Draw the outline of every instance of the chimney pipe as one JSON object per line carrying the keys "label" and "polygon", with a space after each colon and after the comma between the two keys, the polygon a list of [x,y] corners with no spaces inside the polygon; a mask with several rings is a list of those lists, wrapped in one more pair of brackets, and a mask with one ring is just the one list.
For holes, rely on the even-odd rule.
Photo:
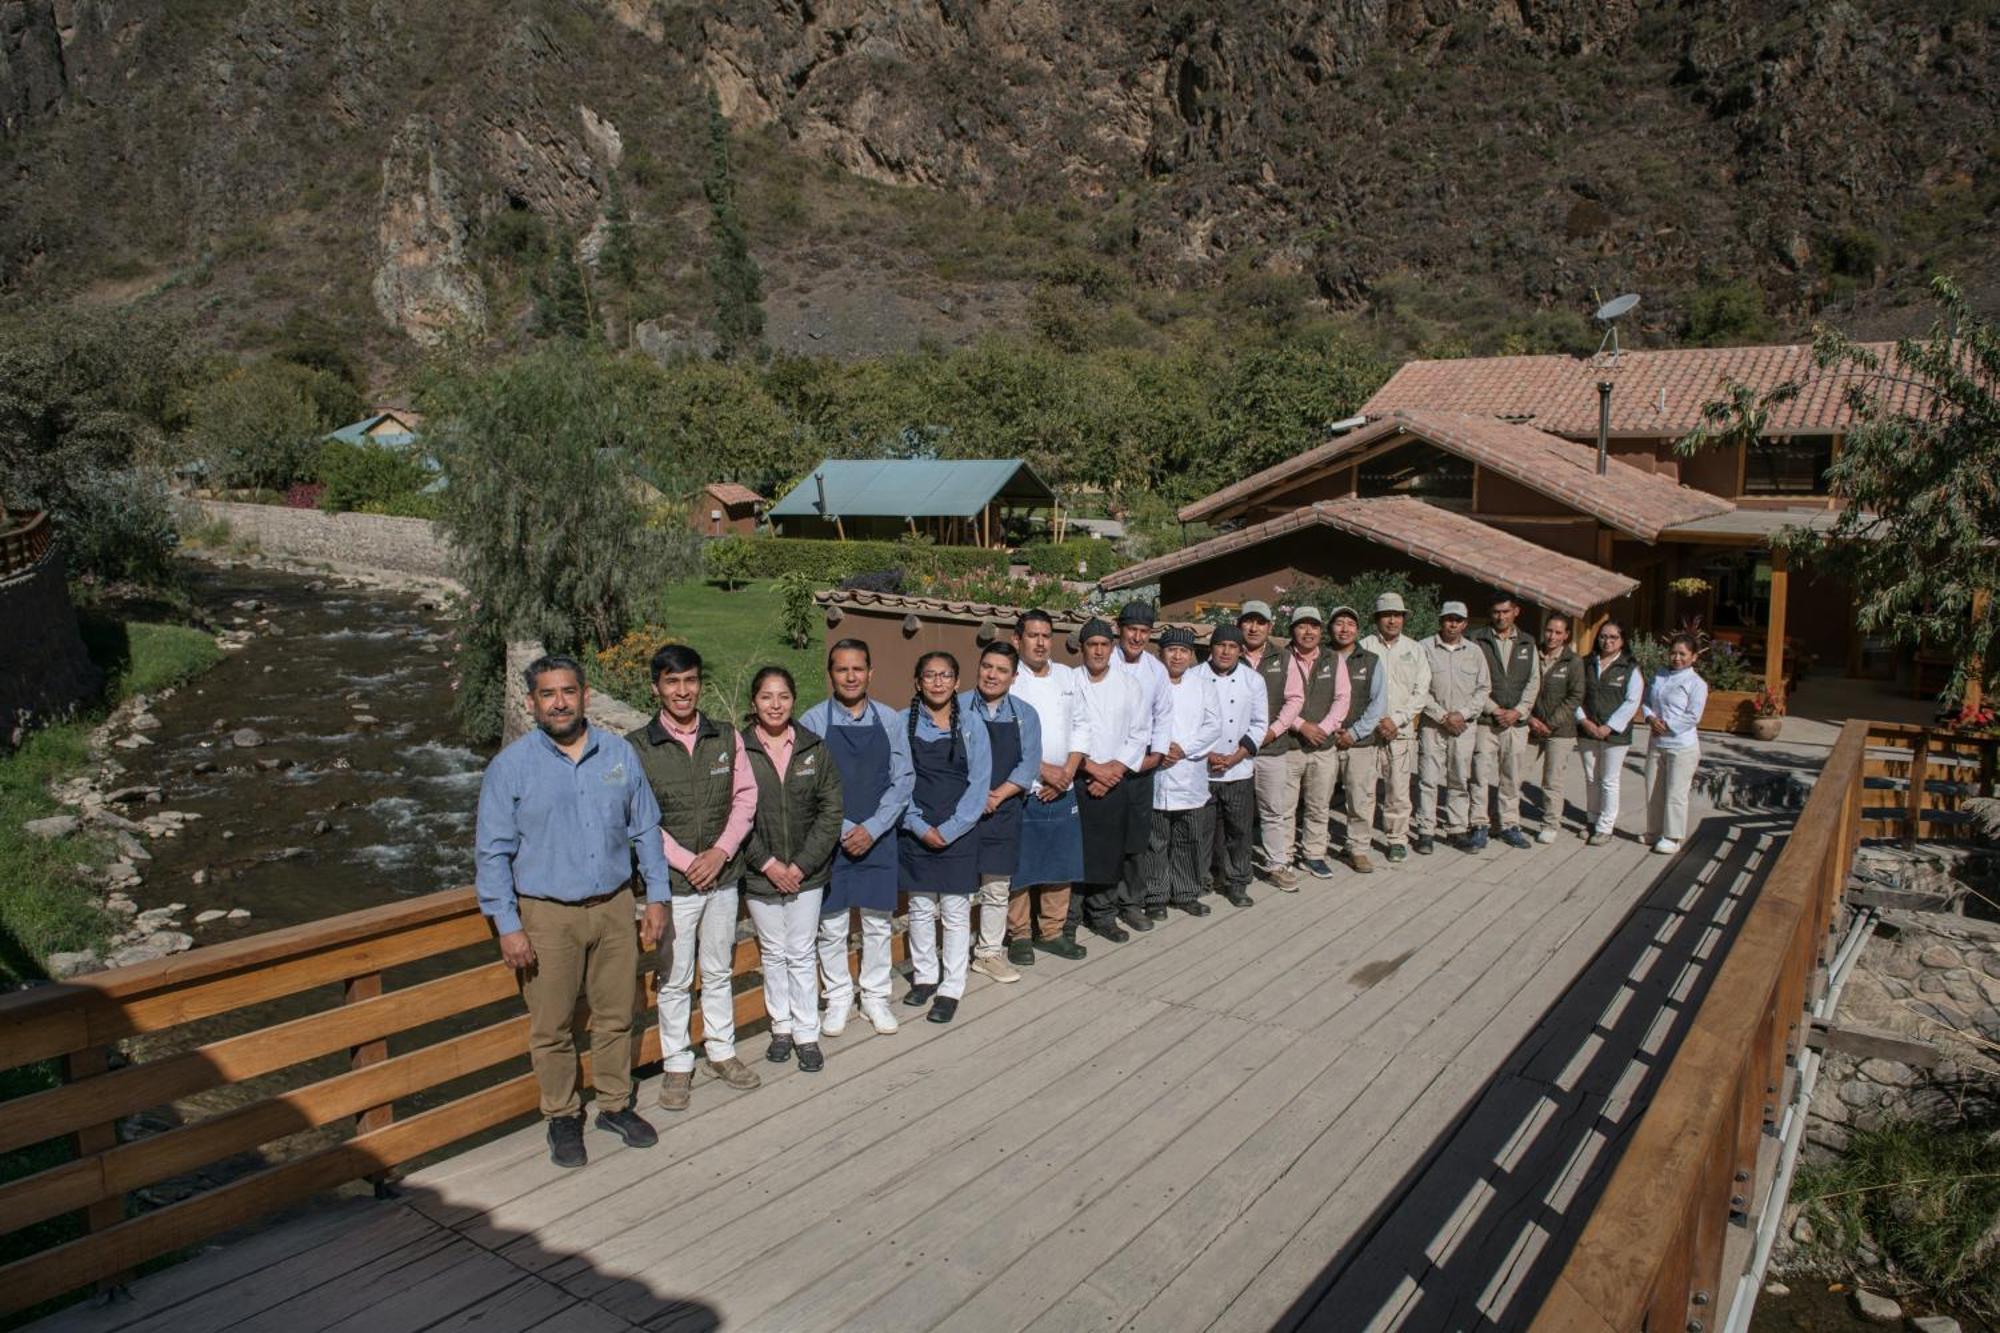
{"label": "chimney pipe", "polygon": [[1609,381],[1600,381],[1597,385],[1599,396],[1599,417],[1597,441],[1596,473],[1601,476],[1606,475],[1608,470],[1608,446],[1610,407],[1613,384]]}
{"label": "chimney pipe", "polygon": [[816,507],[823,518],[828,512],[827,496],[823,472],[815,472],[814,477],[816,492]]}

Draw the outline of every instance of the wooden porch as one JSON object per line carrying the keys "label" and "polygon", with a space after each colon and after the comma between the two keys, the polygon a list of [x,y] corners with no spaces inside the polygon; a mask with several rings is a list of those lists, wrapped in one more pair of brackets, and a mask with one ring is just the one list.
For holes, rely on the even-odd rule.
{"label": "wooden porch", "polygon": [[[230,1243],[132,1283],[129,1295],[74,1306],[40,1325],[59,1330],[390,1329],[1003,1328],[1519,1327],[1532,1319],[1682,1030],[1790,819],[1706,813],[1698,834],[1671,863],[1625,839],[1591,850],[1572,834],[1531,852],[1441,853],[1282,895],[1262,887],[1255,908],[1184,918],[1074,965],[1044,958],[1017,986],[975,980],[957,1023],[875,1036],[857,1019],[815,1077],[760,1062],[761,1038],[741,1043],[767,1083],[748,1095],[698,1082],[689,1114],[652,1113],[663,1143],[643,1154],[593,1130],[589,1168],[558,1172],[534,1123],[408,1175],[389,1199],[353,1198],[247,1228]],[[16,1306],[137,1255],[131,1244],[93,1250],[178,1210],[192,1224],[294,1162],[150,1214],[5,1269]],[[370,1126],[341,1146],[352,1174],[399,1159],[391,1135],[469,1134],[498,1091]]]}

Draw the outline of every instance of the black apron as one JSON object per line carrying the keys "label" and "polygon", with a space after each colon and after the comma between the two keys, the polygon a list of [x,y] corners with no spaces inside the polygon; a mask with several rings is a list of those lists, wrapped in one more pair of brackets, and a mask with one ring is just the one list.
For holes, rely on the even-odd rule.
{"label": "black apron", "polygon": [[[890,786],[892,750],[886,730],[871,705],[872,726],[828,725],[826,739],[841,777],[844,819],[859,824],[874,815]],[[874,842],[867,855],[856,859],[843,848],[837,848],[821,910],[823,916],[842,914],[855,907],[893,912],[897,906],[899,883],[895,829]]]}
{"label": "black apron", "polygon": [[[1028,798],[1023,792],[1010,798],[980,820],[973,835],[977,839],[976,866],[980,876],[1013,877],[1018,863],[1024,806]],[[1022,758],[1021,729],[1016,718],[1004,721],[987,719],[985,723],[991,749],[991,770],[996,788],[1014,769]]]}
{"label": "black apron", "polygon": [[1077,793],[1082,839],[1082,867],[1081,882],[1094,885],[1113,885],[1119,880],[1128,847],[1130,815],[1135,784],[1130,774],[1102,798],[1091,796],[1087,789],[1087,776],[1080,771],[1073,790]]}
{"label": "black apron", "polygon": [[[916,779],[911,806],[924,823],[934,828],[951,818],[969,783],[969,760],[964,743],[954,735],[933,740],[914,739],[911,746]],[[976,893],[978,880],[977,855],[977,825],[941,851],[930,848],[904,827],[898,838],[902,884],[904,891],[962,895]]]}

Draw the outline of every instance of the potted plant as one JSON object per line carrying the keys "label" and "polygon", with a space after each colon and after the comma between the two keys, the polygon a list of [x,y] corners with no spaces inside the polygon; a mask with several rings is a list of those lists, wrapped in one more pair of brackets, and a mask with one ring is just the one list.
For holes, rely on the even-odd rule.
{"label": "potted plant", "polygon": [[1784,699],[1767,687],[1757,693],[1751,704],[1752,712],[1749,730],[1753,738],[1762,741],[1776,740],[1781,731],[1785,709]]}

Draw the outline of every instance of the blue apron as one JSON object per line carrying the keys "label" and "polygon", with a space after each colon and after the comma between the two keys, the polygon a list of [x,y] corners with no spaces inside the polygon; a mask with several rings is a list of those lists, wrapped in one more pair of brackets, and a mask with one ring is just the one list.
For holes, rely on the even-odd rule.
{"label": "blue apron", "polygon": [[[828,725],[825,741],[830,748],[842,782],[844,819],[859,824],[875,814],[890,785],[891,746],[883,724],[870,705],[870,726]],[[877,839],[866,855],[856,859],[843,848],[836,849],[829,882],[821,907],[822,916],[842,914],[855,907],[894,912],[897,905],[899,882],[896,851],[896,834],[893,830]]]}
{"label": "blue apron", "polygon": [[1026,799],[1019,838],[1019,855],[1011,886],[1016,889],[1053,884],[1072,884],[1083,878],[1083,840],[1075,785],[1053,801],[1045,802],[1034,796]]}
{"label": "blue apron", "polygon": [[[1011,877],[1016,869],[1023,821],[1023,807],[1028,797],[1023,793],[1016,795],[982,817],[973,834],[977,838],[976,867],[981,876]],[[1005,780],[1021,760],[1021,730],[1017,719],[1002,721],[988,719],[985,723],[991,749],[991,769],[995,787]]]}
{"label": "blue apron", "polygon": [[[916,779],[910,808],[929,826],[938,827],[952,815],[969,782],[969,760],[964,744],[954,735],[934,740],[915,739],[911,747]],[[977,890],[977,826],[940,851],[930,848],[905,827],[898,836],[903,886],[907,891],[967,895]]]}

